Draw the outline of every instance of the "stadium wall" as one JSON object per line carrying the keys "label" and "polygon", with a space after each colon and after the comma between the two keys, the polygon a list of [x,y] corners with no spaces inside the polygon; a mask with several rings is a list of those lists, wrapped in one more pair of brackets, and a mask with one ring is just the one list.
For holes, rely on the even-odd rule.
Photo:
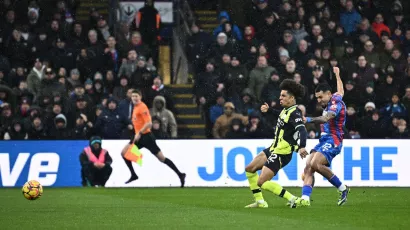
{"label": "stadium wall", "polygon": [[[183,172],[187,173],[186,187],[237,187],[248,186],[244,170],[245,165],[249,163],[256,154],[271,144],[271,140],[159,140],[158,143],[165,155],[171,159]],[[0,187],[18,187],[23,185],[25,181],[33,179],[40,181],[44,186],[63,187],[70,187],[81,186],[79,155],[83,148],[88,145],[88,141],[1,141],[0,146]],[[410,187],[410,155],[409,150],[410,142],[403,140],[345,140],[342,154],[334,159],[332,167],[336,174],[350,186],[371,186]],[[129,178],[130,174],[123,160],[120,155],[120,151],[127,141],[121,141],[103,140],[103,147],[108,150],[113,159],[113,173],[105,186],[110,187],[179,187],[178,177],[165,165],[161,163],[151,154],[143,149],[143,166],[133,165],[140,178],[131,184],[125,185],[124,182]],[[284,186],[302,186],[301,175],[306,162],[295,153],[292,161],[274,179]],[[316,186],[331,186],[323,177],[316,175]],[[318,140],[309,140],[307,148],[311,150]]]}

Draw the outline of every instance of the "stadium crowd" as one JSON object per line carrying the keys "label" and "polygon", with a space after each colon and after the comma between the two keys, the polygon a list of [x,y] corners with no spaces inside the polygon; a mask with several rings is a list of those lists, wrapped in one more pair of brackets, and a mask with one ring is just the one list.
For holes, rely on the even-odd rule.
{"label": "stadium crowd", "polygon": [[[279,108],[280,83],[285,79],[292,79],[305,85],[306,95],[299,101],[302,112],[311,116],[320,116],[323,110],[316,102],[314,95],[315,85],[326,82],[336,91],[336,83],[332,67],[340,67],[345,89],[344,101],[347,105],[345,138],[409,138],[408,126],[410,111],[410,25],[405,19],[401,1],[383,1],[383,6],[377,6],[370,0],[343,0],[337,1],[315,0],[313,4],[306,0],[248,0],[251,5],[244,7],[245,26],[242,27],[233,23],[228,12],[220,11],[218,19],[220,25],[210,34],[201,30],[198,22],[191,26],[192,34],[187,43],[187,54],[194,71],[195,80],[194,93],[207,121],[206,128],[208,138],[265,138],[271,136],[277,118],[258,113],[260,105],[266,102],[273,107]],[[308,124],[309,138],[318,138],[320,134],[320,127]]]}
{"label": "stadium crowd", "polygon": [[[57,1],[31,0],[32,1],[6,0],[0,2],[0,139],[8,140],[81,139],[88,139],[93,135],[98,135],[105,139],[129,138],[129,132],[132,128],[130,119],[133,107],[129,97],[133,89],[140,89],[143,94],[143,101],[149,106],[153,121],[152,132],[159,138],[177,138],[177,132],[172,99],[169,94],[156,70],[158,42],[160,23],[159,13],[153,6],[152,1],[148,0],[130,25],[124,22],[116,32],[109,26],[106,19],[95,9],[91,9],[88,23],[77,22],[75,14],[80,2],[75,0]],[[53,7],[50,3],[57,4]]]}

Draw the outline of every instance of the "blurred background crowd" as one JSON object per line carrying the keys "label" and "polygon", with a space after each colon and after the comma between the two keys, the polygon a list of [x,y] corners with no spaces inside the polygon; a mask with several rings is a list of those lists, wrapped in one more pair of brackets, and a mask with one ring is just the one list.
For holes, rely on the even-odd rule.
{"label": "blurred background crowd", "polygon": [[[410,107],[410,26],[404,1],[354,0],[242,0],[238,1],[190,0],[191,7],[218,8],[217,26],[208,32],[204,31],[199,20],[190,24],[191,34],[186,42],[185,52],[191,68],[193,87],[192,93],[204,119],[207,138],[271,138],[277,118],[271,115],[264,115],[259,112],[260,105],[266,102],[271,106],[279,109],[279,85],[285,79],[293,79],[305,85],[306,95],[298,102],[303,113],[310,116],[322,115],[322,108],[317,105],[314,95],[315,85],[326,82],[336,89],[335,77],[332,72],[333,65],[340,67],[345,89],[344,100],[347,106],[346,138],[409,138],[408,130]],[[140,89],[143,93],[143,100],[151,109],[153,120],[153,133],[158,138],[179,138],[176,117],[178,113],[173,96],[158,73],[158,46],[160,39],[161,17],[152,0],[147,0],[131,23],[121,22],[120,27],[115,29],[110,26],[106,18],[96,9],[90,8],[88,23],[76,20],[76,13],[81,1],[71,0],[59,1],[37,0],[0,0],[0,139],[6,140],[87,139],[92,135],[99,135],[105,139],[128,138],[130,119],[133,107],[130,98],[131,89]],[[309,138],[319,138],[320,127],[308,125]]]}
{"label": "blurred background crowd", "polygon": [[[237,5],[221,9],[218,18],[219,25],[210,33],[204,32],[198,22],[191,25],[192,34],[187,45],[187,53],[194,70],[194,93],[206,119],[207,136],[217,138],[265,138],[273,135],[272,129],[278,119],[258,113],[261,104],[267,102],[270,106],[280,109],[279,100],[280,91],[279,86],[284,79],[292,79],[305,85],[306,94],[299,102],[299,108],[308,116],[320,116],[323,110],[316,102],[314,91],[317,84],[327,82],[336,92],[336,83],[332,67],[340,67],[345,89],[344,101],[347,107],[347,116],[345,138],[409,138],[408,126],[410,107],[410,25],[401,1],[343,0],[332,1],[322,0],[254,0],[243,3],[243,9]],[[320,127],[312,125],[307,126],[309,138],[318,138],[320,134]],[[230,18],[230,13],[236,14],[236,19]]]}
{"label": "blurred background crowd", "polygon": [[91,8],[89,14],[89,21],[84,23],[76,20],[76,13],[81,1],[69,0],[64,1],[30,0],[2,0],[0,6],[0,138],[6,140],[81,139],[88,139],[92,135],[98,135],[106,139],[129,138],[129,126],[133,107],[129,97],[133,89],[142,89],[145,103],[150,107],[153,118],[153,132],[160,138],[177,137],[175,118],[169,109],[173,109],[172,101],[166,93],[161,77],[157,73],[159,31],[161,24],[159,13],[153,6],[153,2],[148,0],[131,24],[122,23],[120,28],[116,31],[108,25],[107,18],[99,13],[97,9]]}

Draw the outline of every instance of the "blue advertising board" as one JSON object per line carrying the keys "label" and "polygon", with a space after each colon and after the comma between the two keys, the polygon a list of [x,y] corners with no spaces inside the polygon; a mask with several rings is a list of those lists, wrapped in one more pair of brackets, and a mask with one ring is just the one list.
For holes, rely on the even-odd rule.
{"label": "blue advertising board", "polygon": [[88,141],[0,141],[0,187],[9,187],[22,186],[27,180],[40,180],[43,186],[81,186],[81,168],[79,160],[79,156],[84,147],[88,145]]}

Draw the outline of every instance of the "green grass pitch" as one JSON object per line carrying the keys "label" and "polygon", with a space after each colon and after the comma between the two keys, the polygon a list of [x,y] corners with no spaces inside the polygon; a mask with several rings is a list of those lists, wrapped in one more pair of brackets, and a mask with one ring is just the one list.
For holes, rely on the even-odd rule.
{"label": "green grass pitch", "polygon": [[[45,188],[43,196],[39,200],[31,201],[24,199],[20,189],[1,188],[0,193],[0,229],[6,229],[137,229],[261,229],[345,229],[409,229],[410,223],[410,188],[352,188],[348,203],[341,207],[336,206],[338,195],[334,188],[315,188],[312,197],[312,206],[308,208],[289,209],[285,204],[285,200],[266,192],[263,194],[271,207],[264,209],[245,209],[244,206],[252,202],[251,192],[246,188],[141,188]],[[289,191],[295,194],[300,194],[300,188],[290,188]]]}

